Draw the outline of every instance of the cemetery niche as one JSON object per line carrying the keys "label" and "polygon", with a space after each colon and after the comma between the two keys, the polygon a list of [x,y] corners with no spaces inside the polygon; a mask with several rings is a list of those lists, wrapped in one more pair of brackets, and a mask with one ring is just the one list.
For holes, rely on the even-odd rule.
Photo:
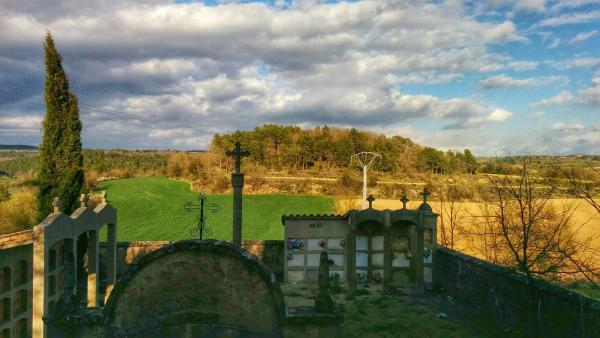
{"label": "cemetery niche", "polygon": [[432,282],[434,253],[436,249],[437,221],[438,214],[434,213],[427,201],[429,190],[422,191],[423,201],[417,209],[412,210],[405,207],[408,201],[405,193],[401,200],[403,208],[394,210],[376,210],[372,208],[373,196],[368,197],[369,207],[363,210],[352,210],[343,215],[286,215],[282,217],[286,242],[284,266],[284,280],[290,283],[316,283],[319,275],[318,271],[320,252],[328,252],[330,276],[335,276],[351,290],[355,289],[357,285],[369,283],[383,284],[384,288],[414,285],[419,286],[429,286]]}

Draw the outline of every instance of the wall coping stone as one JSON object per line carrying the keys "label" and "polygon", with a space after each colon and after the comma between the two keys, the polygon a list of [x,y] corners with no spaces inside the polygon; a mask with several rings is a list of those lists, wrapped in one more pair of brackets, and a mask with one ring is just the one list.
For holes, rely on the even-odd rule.
{"label": "wall coping stone", "polygon": [[31,244],[33,243],[33,229],[1,235],[0,236],[0,249],[7,249],[20,246]]}

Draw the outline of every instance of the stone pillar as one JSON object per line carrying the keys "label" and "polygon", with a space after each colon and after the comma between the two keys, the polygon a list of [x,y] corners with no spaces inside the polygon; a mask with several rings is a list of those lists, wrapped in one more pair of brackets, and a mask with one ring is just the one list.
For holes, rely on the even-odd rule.
{"label": "stone pillar", "polygon": [[99,244],[98,235],[97,231],[88,231],[88,251],[87,286],[87,307],[94,307],[99,305],[98,298],[99,280],[98,276],[99,270],[99,261],[98,257],[99,249]]}
{"label": "stone pillar", "polygon": [[107,284],[104,298],[105,304],[109,296],[116,283],[116,267],[117,245],[116,230],[117,232],[116,224],[108,224],[107,238],[106,257]]}
{"label": "stone pillar", "polygon": [[391,241],[391,229],[387,227],[384,230],[384,264],[383,271],[384,269],[383,284],[383,289],[386,290],[390,287],[393,281],[392,270],[392,265],[393,255]]}
{"label": "stone pillar", "polygon": [[242,191],[244,184],[244,174],[240,173],[233,173],[231,177],[232,184],[233,188],[233,244],[241,248],[242,234]]}
{"label": "stone pillar", "polygon": [[414,284],[418,284],[418,276],[417,272],[418,266],[417,264],[419,255],[418,254],[419,247],[418,242],[419,244],[418,231],[418,224],[412,224],[409,231],[410,237],[410,241],[409,243],[411,256],[410,261],[409,277],[410,283]]}
{"label": "stone pillar", "polygon": [[388,209],[384,213],[384,228],[383,232],[384,238],[384,264],[383,271],[384,269],[383,284],[383,289],[386,290],[390,287],[393,281],[392,270],[392,263],[393,257],[391,235],[391,216]]}
{"label": "stone pillar", "polygon": [[32,263],[33,267],[32,286],[32,337],[45,337],[45,334],[43,317],[45,313],[46,286],[45,281],[45,271],[46,273],[45,260],[46,253],[45,246],[45,234],[44,227],[35,226],[33,232],[33,252]]}
{"label": "stone pillar", "polygon": [[418,286],[424,286],[424,274],[423,267],[424,269],[423,254],[424,247],[423,238],[423,219],[422,215],[419,215],[419,223],[417,227],[417,245],[416,266],[415,264],[416,272],[416,282]]}
{"label": "stone pillar", "polygon": [[349,293],[355,292],[356,288],[356,234],[352,231],[347,234],[345,242],[346,264],[346,283]]}

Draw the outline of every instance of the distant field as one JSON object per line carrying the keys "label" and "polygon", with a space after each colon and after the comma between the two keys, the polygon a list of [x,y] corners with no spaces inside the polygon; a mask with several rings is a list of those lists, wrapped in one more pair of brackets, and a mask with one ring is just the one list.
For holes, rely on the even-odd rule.
{"label": "distant field", "polygon": [[[565,202],[574,202],[576,206],[576,210],[573,216],[574,225],[581,226],[580,234],[583,236],[597,236],[596,241],[593,243],[596,248],[600,248],[600,218],[595,209],[588,204],[580,200],[566,199],[556,199],[552,201],[554,205],[559,206]],[[396,209],[401,208],[401,202],[398,200],[380,199],[374,201],[373,206],[376,209]],[[471,202],[460,202],[460,206],[465,209],[468,215],[478,215],[480,212],[481,203]],[[440,213],[440,206],[439,202],[433,201],[429,203],[435,213]],[[410,201],[406,207],[413,209],[420,205],[421,201]],[[467,253],[475,255],[477,253],[469,251],[469,245],[461,249]],[[470,221],[468,217],[465,223],[469,226]]]}
{"label": "distant field", "polygon": [[[182,207],[187,200],[197,202],[198,194],[191,192],[188,183],[168,179],[164,177],[144,177],[107,181],[99,185],[98,190],[107,190],[110,203],[118,209],[118,241],[149,240],[177,240],[193,238],[189,230],[195,225],[197,213],[189,214]],[[283,227],[280,220],[283,214],[303,214],[332,213],[331,198],[321,196],[283,195],[246,195],[243,199],[243,239],[283,239]],[[207,203],[216,203],[221,209],[215,214],[208,213],[207,223],[213,232],[210,238],[232,240],[232,195],[207,195]]]}

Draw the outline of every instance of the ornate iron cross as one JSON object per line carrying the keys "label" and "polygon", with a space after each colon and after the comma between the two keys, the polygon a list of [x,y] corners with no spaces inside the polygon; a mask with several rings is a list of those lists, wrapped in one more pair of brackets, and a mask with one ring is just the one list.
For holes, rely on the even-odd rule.
{"label": "ornate iron cross", "polygon": [[187,202],[184,204],[184,208],[187,212],[191,212],[195,210],[199,210],[200,214],[198,219],[198,223],[196,227],[192,228],[190,232],[192,236],[199,235],[200,240],[202,240],[204,236],[209,236],[212,234],[212,230],[206,226],[206,222],[205,209],[213,213],[217,212],[220,208],[219,206],[213,203],[206,206],[206,196],[204,192],[200,192],[199,198],[199,204],[195,204],[192,202]]}
{"label": "ornate iron cross", "polygon": [[235,171],[238,175],[240,173],[241,159],[242,157],[246,157],[250,155],[251,154],[247,151],[242,151],[240,142],[236,142],[235,144],[235,148],[236,149],[227,151],[226,154],[228,156],[234,158],[235,162]]}

